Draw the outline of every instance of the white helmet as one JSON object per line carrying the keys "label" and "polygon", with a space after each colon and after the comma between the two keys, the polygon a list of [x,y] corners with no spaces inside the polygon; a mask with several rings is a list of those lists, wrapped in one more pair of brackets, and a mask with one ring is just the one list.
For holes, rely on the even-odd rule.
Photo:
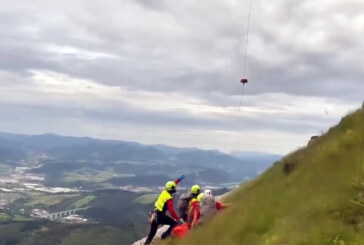
{"label": "white helmet", "polygon": [[208,189],[204,191],[204,194],[209,195],[213,196],[211,195],[213,195],[211,190]]}

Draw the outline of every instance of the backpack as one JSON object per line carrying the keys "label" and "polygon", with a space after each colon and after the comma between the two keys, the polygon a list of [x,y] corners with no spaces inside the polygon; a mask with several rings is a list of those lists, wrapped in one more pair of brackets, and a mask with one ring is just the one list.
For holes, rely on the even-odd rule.
{"label": "backpack", "polygon": [[200,217],[199,221],[202,223],[203,222],[207,219],[209,219],[215,215],[218,211],[216,207],[216,201],[214,196],[210,195],[204,195],[201,201],[200,206]]}
{"label": "backpack", "polygon": [[179,199],[177,204],[177,208],[179,213],[179,216],[184,220],[188,219],[187,218],[188,206],[190,201],[193,197],[192,193],[190,191],[186,193],[184,193],[182,194]]}

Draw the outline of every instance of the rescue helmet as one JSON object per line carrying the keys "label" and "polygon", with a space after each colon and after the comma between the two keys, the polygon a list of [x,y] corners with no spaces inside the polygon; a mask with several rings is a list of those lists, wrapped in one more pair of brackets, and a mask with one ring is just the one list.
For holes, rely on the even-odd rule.
{"label": "rescue helmet", "polygon": [[176,183],[173,181],[168,181],[165,186],[165,188],[167,191],[174,192],[176,191]]}
{"label": "rescue helmet", "polygon": [[197,201],[201,203],[202,201],[202,199],[204,195],[204,193],[200,193],[197,197]]}
{"label": "rescue helmet", "polygon": [[197,195],[200,193],[200,189],[201,189],[199,185],[193,185],[191,188],[191,193]]}
{"label": "rescue helmet", "polygon": [[209,195],[213,196],[211,195],[213,195],[211,190],[208,189],[204,191],[204,194]]}

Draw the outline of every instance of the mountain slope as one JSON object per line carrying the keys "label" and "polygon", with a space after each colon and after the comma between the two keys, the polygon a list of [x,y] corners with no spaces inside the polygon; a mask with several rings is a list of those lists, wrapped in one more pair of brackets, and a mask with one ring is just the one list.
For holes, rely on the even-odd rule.
{"label": "mountain slope", "polygon": [[344,118],[339,125],[329,130],[327,134],[319,138],[306,147],[284,158],[256,180],[248,183],[230,195],[226,201],[233,205],[209,223],[195,230],[184,240],[171,240],[162,244],[186,244],[191,245],[216,244],[283,245],[364,245],[364,111],[360,110]]}

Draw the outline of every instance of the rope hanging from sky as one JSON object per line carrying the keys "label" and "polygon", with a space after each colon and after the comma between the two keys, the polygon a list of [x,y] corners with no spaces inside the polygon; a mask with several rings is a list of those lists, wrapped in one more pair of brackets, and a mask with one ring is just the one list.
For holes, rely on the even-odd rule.
{"label": "rope hanging from sky", "polygon": [[[250,0],[250,4],[248,16],[247,28],[246,32],[245,49],[245,53],[244,64],[243,71],[244,79],[246,76],[246,69],[248,57],[248,52],[249,38],[250,26],[251,20],[251,16],[252,10],[253,0]],[[243,85],[245,85],[244,83]]]}
{"label": "rope hanging from sky", "polygon": [[[243,73],[243,78],[240,82],[244,85],[243,86],[241,94],[241,98],[238,111],[238,116],[239,114],[240,116],[241,109],[243,105],[244,89],[245,85],[248,81],[246,77],[246,70],[248,58],[248,54],[249,38],[250,29],[251,19],[252,8],[253,4],[253,0],[250,0],[250,3],[248,15],[247,27],[245,37],[245,45],[244,54]],[[238,142],[240,145],[240,136],[238,136]],[[240,124],[239,115],[238,117],[238,125],[240,125]]]}

